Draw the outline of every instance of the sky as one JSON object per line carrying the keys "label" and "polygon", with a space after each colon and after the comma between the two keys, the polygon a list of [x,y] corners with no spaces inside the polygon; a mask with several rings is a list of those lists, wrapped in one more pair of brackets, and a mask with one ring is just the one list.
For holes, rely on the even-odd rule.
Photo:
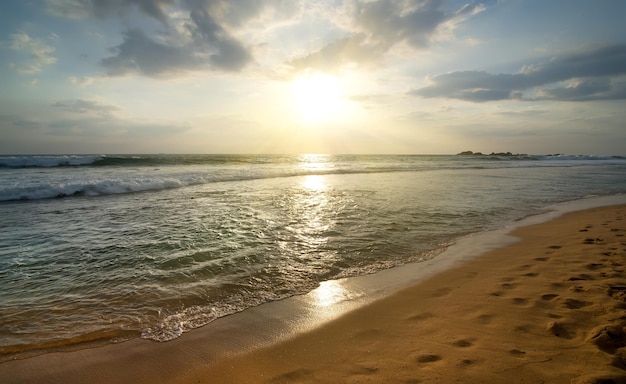
{"label": "sky", "polygon": [[446,0],[23,0],[0,2],[0,154],[252,153],[285,153],[452,154],[460,151],[626,155],[626,0],[489,0],[481,2]]}

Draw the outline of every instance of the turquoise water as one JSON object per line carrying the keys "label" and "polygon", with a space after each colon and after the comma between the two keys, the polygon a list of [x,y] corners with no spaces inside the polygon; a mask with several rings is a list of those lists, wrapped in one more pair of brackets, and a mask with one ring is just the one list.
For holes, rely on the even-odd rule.
{"label": "turquoise water", "polygon": [[0,156],[0,355],[96,340],[115,340],[138,336],[159,341],[169,340],[215,319],[269,301],[307,292],[325,280],[371,273],[394,266],[428,259],[460,236],[500,226],[536,212],[553,203],[597,195],[626,193],[626,159],[618,157],[563,156],[338,156],[140,155],[130,156]]}

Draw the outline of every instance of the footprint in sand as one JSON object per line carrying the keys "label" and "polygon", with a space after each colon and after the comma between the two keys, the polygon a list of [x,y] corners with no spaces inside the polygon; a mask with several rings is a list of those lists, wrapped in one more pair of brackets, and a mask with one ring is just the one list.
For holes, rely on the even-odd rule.
{"label": "footprint in sand", "polygon": [[623,324],[610,324],[597,327],[592,330],[590,336],[587,340],[598,347],[602,351],[613,354],[618,349],[626,346],[626,335],[624,332]]}
{"label": "footprint in sand", "polygon": [[553,322],[549,322],[546,328],[547,330],[557,337],[567,339],[571,339],[572,337],[571,333],[568,330],[564,324],[556,321],[551,321]]}
{"label": "footprint in sand", "polygon": [[407,318],[407,320],[412,321],[422,321],[433,317],[434,316],[432,313],[428,312],[423,312],[425,313],[421,313],[414,315],[413,315]]}
{"label": "footprint in sand", "polygon": [[489,313],[485,313],[476,317],[476,320],[481,324],[488,324],[492,322],[492,321],[495,317],[495,315]]}
{"label": "footprint in sand", "polygon": [[445,287],[444,288],[440,288],[435,291],[432,295],[432,297],[442,297],[448,295],[452,290],[451,288]]}
{"label": "footprint in sand", "polygon": [[443,358],[441,356],[432,354],[425,354],[427,355],[422,355],[418,357],[417,357],[416,361],[419,363],[430,363],[439,361]]}
{"label": "footprint in sand", "polygon": [[535,277],[539,276],[539,273],[533,272],[529,272],[531,273],[527,273],[522,276],[529,277]]}
{"label": "footprint in sand", "polygon": [[504,283],[500,286],[504,289],[510,290],[515,288],[518,285],[516,284],[508,283]]}
{"label": "footprint in sand", "polygon": [[376,373],[379,371],[379,367],[360,366],[355,366],[351,371],[352,374],[359,375],[371,375]]}
{"label": "footprint in sand", "polygon": [[526,352],[522,350],[518,349],[512,349],[508,351],[509,354],[515,357],[524,357],[526,354]]}
{"label": "footprint in sand", "polygon": [[533,260],[537,261],[547,261],[550,259],[547,257],[538,257]]}
{"label": "footprint in sand", "polygon": [[512,300],[513,304],[518,305],[524,305],[528,303],[528,299],[526,298],[513,298]]}
{"label": "footprint in sand", "polygon": [[464,348],[470,347],[474,344],[469,340],[465,339],[460,339],[462,340],[458,340],[452,343],[452,345],[457,347]]}
{"label": "footprint in sand", "polygon": [[560,249],[563,247],[559,245],[552,245],[547,248],[552,249]]}
{"label": "footprint in sand", "polygon": [[469,359],[463,359],[459,364],[461,367],[466,368],[473,366],[476,364],[476,361]]}
{"label": "footprint in sand", "polygon": [[622,302],[626,302],[626,286],[624,285],[611,285],[608,291],[608,295],[614,299],[619,301]]}
{"label": "footprint in sand", "polygon": [[304,369],[299,369],[297,370],[291,371],[275,377],[268,382],[271,383],[280,383],[297,382],[301,382],[305,379],[313,377],[313,371]]}
{"label": "footprint in sand", "polygon": [[563,305],[570,309],[579,309],[592,304],[592,303],[575,299],[566,299]]}
{"label": "footprint in sand", "polygon": [[570,277],[568,280],[571,281],[592,280],[594,280],[594,279],[591,275],[585,274],[581,274],[579,275]]}
{"label": "footprint in sand", "polygon": [[554,299],[560,295],[557,294],[545,294],[541,296],[541,299],[546,301],[550,301]]}

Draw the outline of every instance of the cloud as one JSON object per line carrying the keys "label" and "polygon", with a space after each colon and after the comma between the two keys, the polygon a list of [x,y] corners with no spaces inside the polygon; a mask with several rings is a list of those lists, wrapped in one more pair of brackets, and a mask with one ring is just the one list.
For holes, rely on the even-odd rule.
{"label": "cloud", "polygon": [[111,50],[115,53],[113,56],[102,59],[101,63],[105,68],[109,76],[117,76],[134,73],[155,77],[166,75],[175,72],[200,67],[202,64],[202,59],[197,56],[190,55],[190,52],[183,47],[172,46],[159,42],[153,40],[147,36],[140,30],[136,29],[132,29],[124,32],[124,41],[118,46]]}
{"label": "cloud", "polygon": [[195,10],[190,13],[191,18],[195,24],[195,27],[191,26],[193,32],[198,38],[197,40],[200,46],[208,43],[209,47],[214,48],[215,52],[209,55],[209,59],[212,65],[217,68],[230,71],[235,70],[240,70],[252,60],[252,56],[243,45],[227,33],[225,29],[219,25],[217,21],[205,10]]}
{"label": "cloud", "polygon": [[229,35],[205,13],[198,12],[191,15],[195,25],[189,25],[192,33],[192,40],[188,42],[179,44],[157,41],[149,37],[143,32],[137,29],[128,30],[124,34],[124,41],[118,46],[112,49],[115,54],[100,61],[109,76],[119,76],[129,74],[138,74],[150,77],[167,77],[181,72],[213,69],[216,70],[236,72],[242,69],[252,61],[252,56],[245,47]]}
{"label": "cloud", "polygon": [[95,80],[95,78],[91,77],[82,77],[70,76],[66,79],[72,84],[84,87],[91,85]]}
{"label": "cloud", "polygon": [[353,63],[358,63],[362,65],[368,63],[374,63],[381,57],[384,52],[384,48],[377,44],[368,43],[364,35],[361,34],[338,40],[328,44],[318,51],[303,57],[297,58],[288,62],[287,65],[293,70],[297,72],[312,68],[322,71],[332,72],[341,66],[347,65]]}
{"label": "cloud", "polygon": [[11,34],[11,41],[10,48],[18,52],[27,55],[21,59],[19,63],[11,63],[10,66],[20,73],[29,74],[40,73],[44,66],[56,63],[57,59],[49,54],[55,51],[55,48],[45,44],[41,39],[32,38],[26,33]]}
{"label": "cloud", "polygon": [[485,8],[480,5],[466,5],[452,13],[443,10],[444,0],[411,1],[399,0],[378,0],[376,1],[359,1],[351,2],[349,8],[350,21],[346,25],[348,37],[337,40],[326,45],[319,50],[292,60],[287,63],[295,72],[310,69],[332,71],[349,64],[366,65],[380,61],[387,52],[395,46],[404,44],[414,49],[426,49],[444,31],[449,34],[456,26]]}
{"label": "cloud", "polygon": [[412,2],[389,0],[380,0],[374,2],[356,3],[354,11],[354,22],[358,28],[375,40],[383,42],[388,46],[404,41],[417,48],[423,48],[427,46],[430,38],[439,25],[447,18],[440,8],[441,2],[433,0],[422,2]]}
{"label": "cloud", "polygon": [[134,8],[151,17],[164,23],[167,21],[167,16],[165,11],[165,7],[174,5],[174,0],[45,0],[47,11],[54,15],[62,17],[77,19],[93,16],[99,18],[117,17],[122,16],[128,13]]}
{"label": "cloud", "polygon": [[103,104],[99,102],[90,100],[77,99],[77,100],[62,101],[58,101],[52,104],[51,106],[56,108],[60,108],[66,111],[82,114],[96,114],[102,116],[110,116],[114,112],[119,110],[117,106]]}
{"label": "cloud", "polygon": [[[253,56],[249,48],[236,39],[215,14],[220,15],[224,12],[223,5],[228,3],[222,1],[196,2],[188,1],[188,16],[182,16],[183,22],[180,28],[168,28],[157,38],[150,37],[140,29],[132,28],[123,33],[123,43],[112,49],[113,55],[102,59],[101,63],[109,76],[117,76],[129,74],[136,74],[152,77],[167,77],[183,72],[213,70],[232,72],[240,71],[253,61]],[[233,23],[252,16],[248,11],[236,17],[229,13]],[[239,9],[229,5],[230,10]],[[258,11],[261,7],[252,7]]]}
{"label": "cloud", "polygon": [[132,10],[138,10],[140,14],[161,22],[161,32],[148,34],[137,24],[137,20],[130,17],[125,21],[127,28],[122,35],[123,41],[111,50],[113,54],[102,59],[101,63],[109,76],[119,76],[129,74],[136,74],[151,77],[168,77],[182,72],[199,70],[240,71],[254,61],[252,53],[234,34],[246,22],[267,15],[277,18],[289,17],[300,9],[301,1],[270,0],[266,1],[246,0],[232,1],[218,0],[46,0],[47,11],[57,16],[76,19],[92,17],[104,19],[132,16]]}
{"label": "cloud", "polygon": [[476,102],[503,100],[553,100],[576,101],[618,99],[626,99],[626,64],[626,45],[611,45],[553,58],[541,64],[523,67],[518,74],[492,74],[482,71],[459,71],[435,76],[430,78],[432,85],[411,91],[410,94],[427,98],[436,97],[452,98]]}

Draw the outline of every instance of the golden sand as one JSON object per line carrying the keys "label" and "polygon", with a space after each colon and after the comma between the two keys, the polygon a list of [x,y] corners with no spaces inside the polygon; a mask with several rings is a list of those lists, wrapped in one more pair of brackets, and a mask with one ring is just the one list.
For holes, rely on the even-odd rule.
{"label": "golden sand", "polygon": [[[626,206],[596,208],[568,214],[549,222],[513,231],[522,241],[485,254],[385,298],[351,312],[318,328],[282,342],[240,354],[226,356],[207,352],[211,340],[202,337],[202,329],[190,333],[173,342],[160,344],[140,340],[71,352],[58,352],[0,364],[0,382],[13,383],[366,383],[626,383]],[[228,331],[220,336],[228,340]]]}

